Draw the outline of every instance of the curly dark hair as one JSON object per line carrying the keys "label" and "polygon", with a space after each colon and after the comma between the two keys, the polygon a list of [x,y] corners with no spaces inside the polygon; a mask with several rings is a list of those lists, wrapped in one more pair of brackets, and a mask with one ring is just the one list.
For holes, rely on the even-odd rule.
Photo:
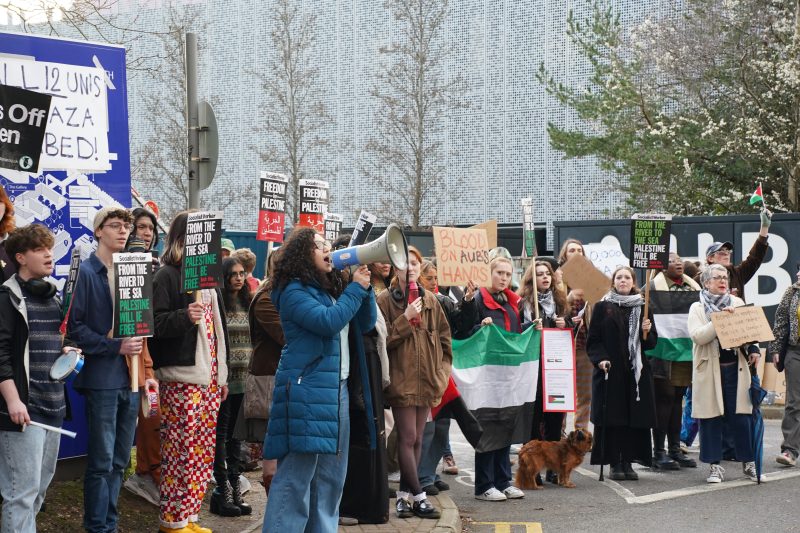
{"label": "curly dark hair", "polygon": [[315,248],[314,238],[318,233],[315,229],[308,227],[295,227],[290,234],[280,249],[280,254],[276,259],[273,272],[269,282],[269,290],[282,289],[292,280],[297,279],[304,285],[313,284],[318,284],[326,290],[336,299],[340,294],[342,289],[338,272],[334,272],[324,275],[317,270],[313,263],[313,256]]}
{"label": "curly dark hair", "polygon": [[0,187],[0,201],[5,207],[5,211],[2,217],[0,217],[0,237],[14,230],[15,226],[14,207],[5,190],[1,184]]}
{"label": "curly dark hair", "polygon": [[224,259],[222,263],[224,288],[223,293],[223,299],[227,311],[232,310],[237,302],[240,308],[244,310],[248,310],[253,296],[246,281],[242,287],[235,296],[230,287],[230,280],[233,269],[236,265],[244,266],[238,258],[229,257]]}

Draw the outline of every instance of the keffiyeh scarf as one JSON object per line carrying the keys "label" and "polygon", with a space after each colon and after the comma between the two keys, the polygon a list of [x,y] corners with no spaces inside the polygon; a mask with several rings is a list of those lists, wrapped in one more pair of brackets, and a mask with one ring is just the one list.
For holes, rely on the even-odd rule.
{"label": "keffiyeh scarf", "polygon": [[707,318],[710,318],[711,313],[719,312],[731,305],[731,296],[729,292],[719,295],[712,294],[706,289],[702,289],[700,293],[700,301],[703,305]]}
{"label": "keffiyeh scarf", "polygon": [[629,360],[631,368],[634,373],[636,386],[636,401],[640,401],[639,387],[639,383],[643,366],[642,360],[639,324],[644,301],[640,294],[628,295],[622,295],[612,290],[604,296],[603,300],[610,302],[621,307],[631,308],[628,324],[628,338]]}

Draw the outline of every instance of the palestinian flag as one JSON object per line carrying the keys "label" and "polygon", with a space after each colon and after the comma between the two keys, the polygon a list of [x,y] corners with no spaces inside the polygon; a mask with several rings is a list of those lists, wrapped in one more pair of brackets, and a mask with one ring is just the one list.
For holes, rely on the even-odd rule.
{"label": "palestinian flag", "polygon": [[455,420],[467,440],[473,447],[477,447],[483,432],[483,428],[475,417],[469,410],[460,394],[452,376],[449,379],[448,386],[439,404],[431,409],[431,417],[436,420],[443,418],[449,418]]}
{"label": "palestinian flag", "polygon": [[752,205],[756,204],[758,202],[764,203],[763,198],[762,186],[760,182],[755,191],[753,192],[749,201],[749,204]]}
{"label": "palestinian flag", "polygon": [[672,361],[692,361],[692,343],[688,330],[688,313],[691,305],[699,300],[699,291],[672,291],[650,290],[650,309],[654,316],[655,325],[658,335],[658,339],[655,349],[646,352],[646,356]]}
{"label": "palestinian flag", "polygon": [[499,449],[513,443],[528,442],[530,435],[530,427],[539,371],[539,358],[541,333],[534,328],[530,328],[521,334],[511,333],[493,325],[480,328],[473,336],[465,340],[453,340],[453,360],[452,377],[467,406],[483,427],[483,434],[475,449],[482,452]]}

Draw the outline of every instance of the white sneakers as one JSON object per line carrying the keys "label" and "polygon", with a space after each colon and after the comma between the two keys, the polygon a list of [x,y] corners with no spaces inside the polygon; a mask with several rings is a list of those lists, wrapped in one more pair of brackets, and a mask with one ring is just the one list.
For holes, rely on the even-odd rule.
{"label": "white sneakers", "polygon": [[508,499],[516,499],[523,498],[525,495],[523,491],[513,486],[509,486],[501,492],[494,487],[491,488],[482,494],[474,496],[476,499],[486,501],[504,501]]}
{"label": "white sneakers", "polygon": [[503,494],[509,499],[516,499],[523,498],[525,495],[523,491],[516,487],[512,485],[503,490]]}
{"label": "white sneakers", "polygon": [[517,444],[512,444],[510,447],[510,454],[513,455],[518,455],[521,450],[522,446],[523,445]]}
{"label": "white sneakers", "polygon": [[126,480],[123,486],[132,493],[144,499],[155,506],[160,506],[160,496],[159,487],[155,485],[153,478],[146,475],[133,474],[128,480]]}
{"label": "white sneakers", "polygon": [[725,469],[718,464],[710,464],[710,473],[707,479],[707,483],[718,483],[723,482]]}
{"label": "white sneakers", "polygon": [[476,499],[486,501],[504,501],[508,499],[505,494],[494,487],[493,487],[481,494],[475,496]]}

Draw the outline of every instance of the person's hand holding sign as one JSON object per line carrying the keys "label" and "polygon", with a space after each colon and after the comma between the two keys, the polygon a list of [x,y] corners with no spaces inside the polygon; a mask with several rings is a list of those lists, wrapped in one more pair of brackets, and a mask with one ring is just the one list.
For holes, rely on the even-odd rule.
{"label": "person's hand holding sign", "polygon": [[464,299],[465,301],[470,302],[473,300],[475,292],[477,291],[477,287],[473,281],[469,280],[465,290]]}
{"label": "person's hand holding sign", "polygon": [[642,322],[642,331],[646,333],[650,331],[652,326],[651,321],[648,319],[644,319]]}
{"label": "person's hand holding sign", "polygon": [[203,307],[201,303],[197,302],[191,302],[187,308],[187,314],[189,319],[191,323],[196,323],[202,319],[203,315]]}
{"label": "person's hand holding sign", "polygon": [[566,323],[564,317],[556,317],[555,324],[557,328],[562,329],[566,327]]}
{"label": "person's hand holding sign", "polygon": [[481,322],[481,326],[487,326],[492,324],[493,322],[492,318],[490,317],[485,317]]}
{"label": "person's hand holding sign", "polygon": [[139,354],[142,350],[143,346],[143,339],[140,337],[131,337],[123,339],[121,344],[119,353],[126,356],[130,356]]}
{"label": "person's hand holding sign", "polygon": [[416,319],[418,320],[423,306],[422,298],[419,297],[408,305],[404,313],[405,316],[408,321],[411,322]]}

